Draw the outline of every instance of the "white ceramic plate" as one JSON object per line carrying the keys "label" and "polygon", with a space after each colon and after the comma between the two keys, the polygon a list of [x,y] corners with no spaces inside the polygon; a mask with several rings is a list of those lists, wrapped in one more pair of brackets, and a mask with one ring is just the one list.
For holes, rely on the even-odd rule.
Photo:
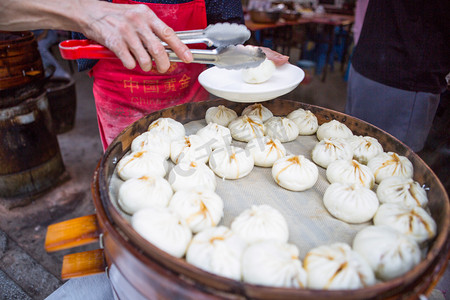
{"label": "white ceramic plate", "polygon": [[198,79],[200,83],[207,91],[216,96],[235,102],[260,102],[273,99],[288,93],[297,87],[304,78],[305,74],[303,70],[296,66],[289,64],[285,64],[282,66],[278,67],[271,78],[266,82],[258,84],[246,84],[242,78],[241,70],[230,70],[214,67],[207,69],[200,74]]}

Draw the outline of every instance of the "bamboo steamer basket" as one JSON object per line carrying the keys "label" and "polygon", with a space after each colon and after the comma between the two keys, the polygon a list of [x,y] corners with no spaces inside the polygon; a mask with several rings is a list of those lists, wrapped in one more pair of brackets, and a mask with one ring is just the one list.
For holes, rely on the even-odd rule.
{"label": "bamboo steamer basket", "polygon": [[16,32],[0,31],[0,107],[6,107],[15,105],[28,98],[34,96],[40,92],[45,80],[45,74],[43,65],[39,51],[37,42],[34,35],[31,31],[22,31]]}
{"label": "bamboo steamer basket", "polygon": [[112,267],[116,268],[122,280],[111,280],[112,286],[119,299],[364,299],[414,299],[423,294],[427,295],[433,288],[445,270],[449,258],[450,244],[449,240],[450,212],[448,195],[439,180],[430,168],[409,148],[387,133],[363,121],[335,111],[295,101],[277,99],[263,103],[276,115],[286,115],[297,108],[310,109],[317,117],[320,124],[336,119],[344,123],[357,135],[367,135],[377,138],[383,146],[385,151],[393,151],[408,158],[414,166],[414,179],[430,188],[428,194],[430,211],[437,224],[437,235],[431,243],[426,257],[412,270],[400,277],[362,289],[354,290],[323,290],[280,288],[258,286],[232,280],[212,274],[197,268],[182,259],[176,258],[157,248],[138,235],[113,205],[108,193],[110,180],[116,164],[129,149],[133,139],[146,130],[151,122],[161,117],[170,117],[184,123],[204,118],[207,109],[212,106],[225,105],[240,114],[248,103],[234,103],[219,99],[212,101],[183,104],[153,113],[128,126],[112,143],[97,166],[92,183],[92,193],[97,215],[87,216],[49,226],[46,239],[46,250],[53,251],[64,249],[99,240],[103,249],[64,256],[62,278],[68,278],[98,273]]}
{"label": "bamboo steamer basket", "polygon": [[16,87],[44,77],[43,66],[36,39],[31,31],[11,32],[0,31],[0,89],[8,89]]}

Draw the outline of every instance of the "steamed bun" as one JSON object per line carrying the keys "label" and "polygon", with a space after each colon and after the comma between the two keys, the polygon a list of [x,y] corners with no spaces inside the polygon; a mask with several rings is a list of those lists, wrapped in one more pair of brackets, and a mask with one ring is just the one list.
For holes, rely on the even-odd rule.
{"label": "steamed bun", "polygon": [[275,71],[276,70],[276,66],[275,65],[271,60],[265,59],[258,67],[252,68],[243,69],[242,72],[242,76],[243,80],[247,83],[256,84],[262,83],[270,79]]}

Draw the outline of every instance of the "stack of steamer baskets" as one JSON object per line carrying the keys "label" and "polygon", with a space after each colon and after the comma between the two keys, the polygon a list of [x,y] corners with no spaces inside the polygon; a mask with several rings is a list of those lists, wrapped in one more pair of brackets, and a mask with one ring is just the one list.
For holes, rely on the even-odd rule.
{"label": "stack of steamer baskets", "polygon": [[[391,151],[408,158],[414,166],[414,180],[428,187],[428,208],[437,225],[437,234],[429,243],[419,264],[403,275],[387,281],[379,281],[373,285],[354,290],[336,290],[301,288],[285,288],[257,285],[230,279],[207,272],[190,264],[183,258],[176,258],[150,243],[134,230],[130,222],[130,216],[124,213],[118,205],[113,183],[117,164],[129,152],[132,141],[146,130],[152,122],[162,117],[175,119],[185,125],[187,134],[191,133],[188,129],[194,120],[206,126],[205,115],[208,108],[223,105],[240,115],[249,104],[218,100],[184,104],[150,114],[126,128],[110,145],[97,167],[92,184],[92,191],[97,214],[49,226],[45,247],[50,251],[71,247],[100,238],[102,249],[69,255],[63,259],[63,277],[67,278],[102,272],[106,268],[115,293],[121,299],[342,299],[411,299],[430,292],[444,271],[448,260],[450,212],[448,197],[444,188],[436,176],[422,160],[406,146],[387,133],[365,122],[336,111],[288,100],[274,100],[263,103],[276,116],[284,116],[299,108],[310,110],[318,119],[319,125],[336,119],[349,127],[355,135],[375,137],[382,145],[385,152]],[[276,185],[270,174],[265,181],[253,181],[251,172],[247,177],[234,180],[217,179],[216,193],[220,195],[225,203],[224,216],[219,224],[229,226],[234,217],[240,213],[226,206],[228,202],[234,201],[247,208],[266,203],[265,197],[251,197],[255,194],[264,196],[266,189],[275,187],[279,189],[276,196],[272,190],[266,192],[279,203],[278,207],[288,206],[281,214],[289,214],[288,220],[290,235],[289,242],[295,241],[300,250],[299,258],[302,262],[308,250],[304,245],[315,239],[314,235],[327,235],[312,228],[324,218],[332,218],[324,207],[319,211],[311,211],[309,217],[305,217],[305,211],[290,211],[290,204],[284,203],[286,193],[306,206],[309,199],[305,196],[308,192],[290,192]],[[325,169],[319,167],[319,182],[311,189],[322,194],[329,184],[326,180]],[[64,235],[64,229],[79,223],[90,230],[79,231],[78,237]],[[352,236],[336,236],[322,244],[331,244],[341,240],[351,244],[356,231]],[[227,194],[220,185],[231,183],[242,187]],[[303,227],[304,236],[294,236],[299,231],[294,226]],[[90,269],[79,259],[89,257]],[[310,158],[312,153],[295,153]],[[93,269],[92,258],[97,261]],[[362,227],[371,225],[371,220]],[[295,219],[298,214],[304,217]],[[306,138],[316,139],[314,135]],[[342,222],[346,226],[353,225]]]}
{"label": "stack of steamer baskets", "polygon": [[31,31],[19,32],[8,32],[0,31],[0,167],[0,198],[7,198],[9,207],[22,205],[51,187],[60,180],[60,176],[64,173],[64,167],[57,139],[52,127],[52,119],[50,114],[48,101],[44,87],[46,78],[36,39]]}
{"label": "stack of steamer baskets", "polygon": [[45,75],[41,57],[37,46],[37,42],[33,33],[29,31],[19,32],[12,32],[0,31],[0,85],[1,107],[11,106],[20,102],[27,98],[32,96],[38,93],[44,82],[43,82]]}

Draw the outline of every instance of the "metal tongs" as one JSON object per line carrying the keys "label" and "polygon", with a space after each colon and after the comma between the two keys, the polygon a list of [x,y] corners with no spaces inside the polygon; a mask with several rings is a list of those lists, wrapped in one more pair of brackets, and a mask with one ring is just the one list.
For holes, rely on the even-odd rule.
{"label": "metal tongs", "polygon": [[[193,63],[212,64],[220,68],[233,69],[253,68],[258,66],[265,58],[265,54],[260,48],[240,45],[250,38],[250,32],[244,25],[225,23],[217,23],[219,24],[209,25],[206,29],[202,30],[180,31],[176,33],[182,42],[186,44],[196,44],[203,43],[210,47],[217,47],[210,50],[196,49],[191,49],[193,57]],[[107,48],[90,40],[67,40],[60,43],[59,47],[62,57],[69,60],[84,58],[97,59],[117,59],[116,55]],[[170,61],[181,62],[181,61],[172,50],[166,49]],[[164,42],[162,42],[165,47],[169,46]]]}

